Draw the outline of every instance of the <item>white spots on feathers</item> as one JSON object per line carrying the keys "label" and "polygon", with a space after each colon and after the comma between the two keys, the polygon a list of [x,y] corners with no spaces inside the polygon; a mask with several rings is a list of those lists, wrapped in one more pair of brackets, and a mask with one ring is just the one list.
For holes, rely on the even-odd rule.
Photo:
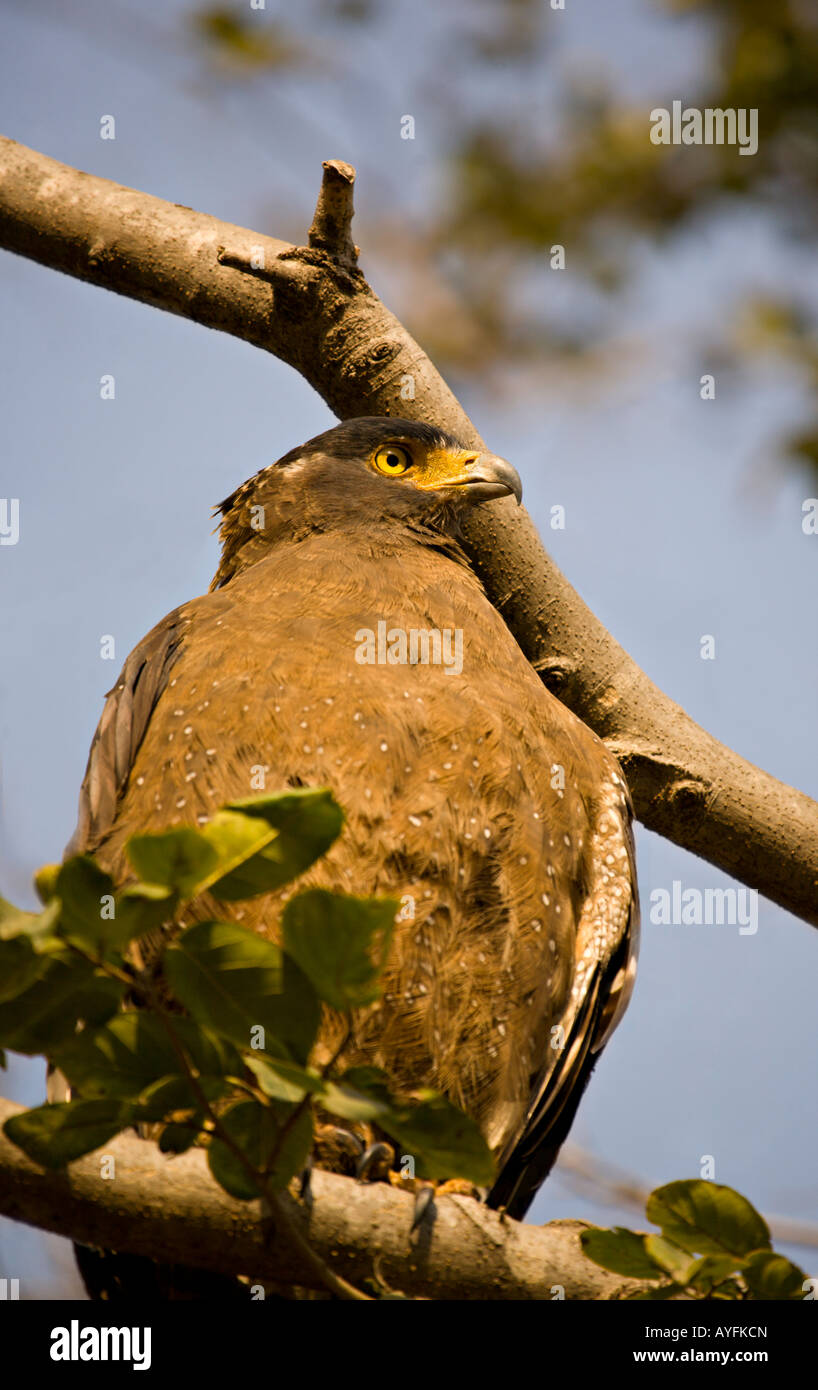
{"label": "white spots on feathers", "polygon": [[593,864],[595,875],[578,927],[576,949],[577,962],[571,1004],[577,1005],[588,986],[590,975],[598,963],[604,966],[618,946],[628,925],[633,887],[628,849],[628,816],[621,788],[623,784],[617,774],[611,774],[611,782],[605,784],[599,816],[593,828]]}

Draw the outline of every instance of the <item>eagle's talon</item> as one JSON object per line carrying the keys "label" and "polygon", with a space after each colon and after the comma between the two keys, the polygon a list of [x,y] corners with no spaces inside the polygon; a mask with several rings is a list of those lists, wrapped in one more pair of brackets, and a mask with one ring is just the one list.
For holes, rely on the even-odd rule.
{"label": "eagle's talon", "polygon": [[356,1166],[356,1178],[359,1183],[364,1183],[373,1177],[373,1168],[380,1164],[385,1164],[390,1168],[394,1158],[394,1152],[389,1145],[383,1142],[377,1142],[370,1145],[362,1154]]}
{"label": "eagle's talon", "polygon": [[313,1165],[311,1156],[308,1156],[304,1166],[299,1176],[299,1197],[305,1202],[310,1202],[312,1195],[311,1188],[311,1184]]}
{"label": "eagle's talon", "polygon": [[358,1135],[341,1127],[334,1126],[328,1127],[334,1141],[341,1150],[356,1160],[356,1164],[360,1162],[365,1153],[364,1144]]}
{"label": "eagle's talon", "polygon": [[435,1186],[430,1184],[422,1187],[416,1192],[414,1204],[413,1217],[410,1232],[410,1237],[420,1228],[434,1206]]}

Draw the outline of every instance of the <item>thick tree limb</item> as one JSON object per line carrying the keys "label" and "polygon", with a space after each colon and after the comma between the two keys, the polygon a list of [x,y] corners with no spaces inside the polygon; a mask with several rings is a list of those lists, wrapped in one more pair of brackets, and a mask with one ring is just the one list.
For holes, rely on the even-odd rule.
{"label": "thick tree limb", "polygon": [[[320,1288],[319,1282],[261,1217],[258,1202],[237,1202],[221,1190],[209,1176],[204,1153],[198,1149],[168,1160],[153,1143],[121,1134],[101,1151],[115,1158],[115,1178],[100,1177],[100,1154],[85,1156],[62,1174],[41,1170],[2,1134],[2,1125],[23,1108],[0,1098],[0,1214],[85,1243],[265,1282]],[[316,1170],[313,1175],[313,1200],[309,1209],[289,1198],[292,1217],[313,1249],[344,1278],[360,1286],[375,1270],[389,1288],[414,1296],[438,1299],[553,1300],[562,1288],[565,1298],[591,1300],[619,1299],[644,1286],[596,1267],[581,1254],[578,1236],[584,1222],[558,1222],[539,1228],[503,1219],[472,1199],[458,1196],[438,1198],[432,1238],[421,1244],[410,1244],[413,1199],[383,1183],[360,1186],[353,1180]]]}
{"label": "thick tree limb", "polygon": [[[353,170],[339,161],[329,161],[308,247],[298,248],[74,170],[7,140],[0,140],[0,245],[66,273],[231,334],[273,353],[302,373],[340,418],[364,414],[395,414],[438,422],[472,445],[483,441],[428,358],[366,284],[358,268],[350,233]],[[705,732],[649,680],[588,609],[545,552],[528,515],[510,503],[476,510],[469,522],[468,546],[489,594],[545,683],[609,745],[623,763],[641,822],[706,859],[814,925],[818,925],[818,804],[737,756]]]}

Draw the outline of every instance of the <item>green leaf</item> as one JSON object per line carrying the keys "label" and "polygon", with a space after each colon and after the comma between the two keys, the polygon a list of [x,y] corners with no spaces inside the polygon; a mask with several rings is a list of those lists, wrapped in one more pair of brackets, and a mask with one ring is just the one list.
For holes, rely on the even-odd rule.
{"label": "green leaf", "polygon": [[244,1054],[244,1063],[256,1079],[259,1087],[267,1096],[285,1103],[297,1103],[307,1094],[314,1094],[323,1090],[325,1084],[318,1074],[294,1063],[266,1056],[258,1052],[248,1052]]}
{"label": "green leaf", "polygon": [[303,1110],[284,1134],[284,1126],[292,1112],[292,1107],[281,1108],[278,1114],[278,1133],[284,1135],[282,1144],[276,1146],[275,1155],[268,1158],[267,1165],[268,1180],[273,1189],[281,1190],[285,1188],[294,1176],[302,1172],[307,1162],[313,1144],[313,1118],[308,1107]]}
{"label": "green leaf", "polygon": [[[274,1159],[278,1136],[291,1112],[290,1108],[281,1107],[276,1113],[254,1101],[242,1101],[220,1117],[220,1123],[257,1171],[267,1171],[272,1187],[283,1188],[295,1174],[303,1168],[312,1145],[312,1123],[310,1114],[306,1109],[290,1127]],[[249,1200],[260,1197],[259,1189],[227,1144],[214,1135],[208,1149],[208,1160],[212,1175],[229,1194],[241,1200]]]}
{"label": "green leaf", "polygon": [[129,859],[140,877],[150,883],[159,884],[178,891],[185,899],[195,896],[199,886],[214,869],[219,861],[217,851],[200,832],[190,827],[181,827],[160,834],[135,836],[127,842],[126,849]]}
{"label": "green leaf", "polygon": [[719,1256],[708,1255],[697,1260],[687,1282],[702,1293],[709,1293],[714,1286],[723,1282],[738,1269],[742,1268],[744,1262],[740,1257],[727,1255]]}
{"label": "green leaf", "polygon": [[208,887],[217,898],[228,900],[250,897],[275,885],[266,881],[263,869],[265,861],[261,852],[276,839],[278,832],[265,821],[228,809],[220,810],[203,828],[201,832],[217,852],[218,866],[199,887],[199,893]]}
{"label": "green leaf", "polygon": [[350,1067],[342,1074],[341,1081],[345,1084],[363,1092],[379,1100],[388,1107],[392,1100],[388,1075],[383,1069],[369,1065]]}
{"label": "green leaf", "polygon": [[192,1127],[171,1122],[164,1127],[159,1137],[158,1144],[160,1152],[171,1154],[180,1154],[189,1150],[195,1144],[197,1136],[196,1132]]}
{"label": "green leaf", "polygon": [[259,856],[260,863],[254,863],[253,871],[263,876],[263,885],[254,891],[271,891],[290,882],[304,872],[328,850],[340,832],[343,824],[343,812],[329,790],[305,788],[229,802],[229,808],[248,816],[258,817],[279,832],[277,837]]}
{"label": "green leaf", "polygon": [[252,898],[260,892],[269,892],[278,886],[278,879],[264,851],[273,843],[279,832],[265,822],[252,816],[243,816],[234,810],[222,810],[203,829],[215,843],[217,834],[220,851],[220,863],[216,877],[211,876],[210,890],[215,898],[230,902],[237,898]]}
{"label": "green leaf", "polygon": [[803,1286],[806,1276],[802,1270],[784,1256],[768,1250],[760,1250],[752,1253],[748,1258],[743,1272],[743,1276],[754,1299],[777,1301],[799,1299],[803,1298]]}
{"label": "green leaf", "polygon": [[296,964],[277,946],[237,923],[203,922],[190,927],[164,954],[165,973],[173,992],[197,1021],[246,1050],[252,1041],[252,1028],[264,1027],[267,1047],[277,1039],[297,1061],[306,1062],[318,1027],[320,1008],[312,988]]}
{"label": "green leaf", "polygon": [[143,902],[155,902],[162,905],[163,912],[167,910],[166,906],[169,900],[175,896],[174,891],[161,884],[147,882],[140,880],[136,880],[125,886],[121,891],[121,898],[133,897]]}
{"label": "green leaf", "polygon": [[46,906],[56,894],[56,887],[57,879],[61,866],[60,864],[47,864],[40,867],[34,875],[34,885],[41,902]]}
{"label": "green leaf", "polygon": [[74,1034],[78,1019],[95,1026],[106,1022],[117,1011],[125,986],[82,961],[70,965],[55,956],[44,957],[43,969],[37,979],[22,992],[0,1004],[0,1044],[15,1051],[31,1054],[50,1053]]}
{"label": "green leaf", "polygon": [[610,1229],[592,1227],[581,1232],[581,1244],[584,1252],[595,1264],[613,1272],[637,1279],[657,1279],[663,1276],[663,1271],[647,1252],[644,1236],[625,1228],[617,1227]]}
{"label": "green leaf", "polygon": [[131,1122],[132,1109],[127,1103],[110,1100],[81,1100],[64,1103],[44,1105],[15,1116],[8,1120],[3,1127],[6,1137],[21,1149],[35,1162],[49,1169],[61,1168],[72,1161],[103,1146]]}
{"label": "green leaf", "polygon": [[251,1052],[245,1054],[245,1063],[254,1075],[265,1094],[282,1102],[297,1103],[307,1094],[312,1094],[323,1109],[352,1121],[366,1122],[371,1121],[388,1112],[388,1108],[384,1103],[349,1086],[325,1079],[313,1070],[300,1067],[291,1062]]}
{"label": "green leaf", "polygon": [[323,1090],[317,1098],[319,1103],[324,1110],[351,1121],[364,1122],[378,1121],[390,1113],[388,1106],[372,1095],[368,1095],[346,1084],[327,1081]]}
{"label": "green leaf", "polygon": [[730,1278],[719,1283],[718,1287],[714,1287],[708,1296],[714,1300],[725,1300],[736,1301],[744,1299],[745,1295],[745,1289],[736,1278]]}
{"label": "green leaf", "polygon": [[[262,1168],[271,1151],[276,1127],[271,1113],[255,1101],[244,1101],[234,1106],[220,1117],[220,1124],[257,1172]],[[240,1200],[252,1200],[261,1196],[260,1182],[254,1181],[228,1145],[214,1135],[208,1147],[208,1164],[213,1177],[230,1195]]]}
{"label": "green leaf", "polygon": [[490,1152],[475,1122],[456,1108],[444,1097],[428,1090],[416,1092],[417,1103],[393,1103],[389,1110],[378,1118],[378,1125],[403,1147],[404,1152],[414,1157],[416,1176],[436,1179],[461,1178],[479,1186],[490,1185],[495,1175],[495,1166]]}
{"label": "green leaf", "polygon": [[0,939],[0,1003],[14,998],[31,987],[47,968],[47,957],[37,953],[30,939],[23,935],[6,940]]}
{"label": "green leaf", "polygon": [[365,1006],[379,997],[378,978],[383,968],[391,940],[398,904],[394,900],[358,898],[315,888],[301,893],[286,904],[282,920],[284,945],[312,982],[320,998],[339,1012]]}
{"label": "green leaf", "polygon": [[175,891],[162,884],[149,883],[139,880],[124,887],[117,896],[115,919],[107,922],[109,944],[122,949],[127,944],[159,928],[174,916],[177,900]]}
{"label": "green leaf", "polygon": [[650,1289],[627,1294],[625,1301],[665,1301],[684,1292],[683,1287],[675,1283],[657,1284]]}
{"label": "green leaf", "polygon": [[199,830],[184,828],[161,835],[136,837],[128,845],[129,857],[144,879],[174,887],[187,899],[209,890],[219,899],[232,900],[274,891],[310,866],[330,845],[339,832],[343,817],[330,792],[307,790],[241,800],[221,810]]}
{"label": "green leaf", "polygon": [[[180,1112],[190,1112],[191,1118],[201,1127],[204,1121],[204,1113],[200,1106],[200,1101],[188,1078],[183,1075],[171,1075],[159,1079],[144,1089],[134,1103],[134,1116],[141,1122],[159,1123]],[[209,1103],[230,1095],[233,1089],[226,1079],[218,1076],[204,1075],[197,1078],[198,1086]]]}
{"label": "green leaf", "polygon": [[647,1255],[681,1286],[687,1286],[699,1272],[703,1262],[702,1258],[692,1257],[689,1252],[684,1250],[663,1236],[652,1234],[645,1236],[644,1246]]}
{"label": "green leaf", "polygon": [[[114,1097],[135,1099],[158,1079],[182,1075],[182,1064],[159,1017],[152,1013],[132,1010],[118,1015],[96,1031],[84,1030],[55,1052],[53,1060],[75,1090],[86,1098]],[[175,1016],[168,1021],[197,1073],[221,1076],[240,1073],[242,1064],[238,1052],[228,1043],[204,1030],[192,1021]]]}
{"label": "green leaf", "polygon": [[51,902],[43,912],[38,914],[22,911],[0,897],[0,942],[22,939],[28,939],[33,949],[39,950],[54,943],[57,923],[60,915],[60,902]]}
{"label": "green leaf", "polygon": [[[67,860],[61,867],[56,878],[56,891],[61,903],[59,934],[95,956],[102,956],[116,928],[115,920],[102,917],[103,906],[115,909],[113,880],[88,856],[80,855]],[[107,898],[108,902],[103,905],[102,898]]]}
{"label": "green leaf", "polygon": [[663,1236],[692,1253],[745,1255],[756,1249],[770,1248],[768,1227],[746,1198],[729,1187],[698,1179],[673,1182],[657,1189],[649,1197],[646,1209],[648,1220],[660,1226]]}

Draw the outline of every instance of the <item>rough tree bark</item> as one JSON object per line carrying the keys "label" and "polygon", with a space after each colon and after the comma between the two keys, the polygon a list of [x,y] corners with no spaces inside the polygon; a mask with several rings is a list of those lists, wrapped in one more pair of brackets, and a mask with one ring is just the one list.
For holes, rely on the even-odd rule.
{"label": "rough tree bark", "polygon": [[[470,1198],[453,1196],[437,1200],[433,1227],[420,1244],[410,1238],[413,1198],[381,1183],[362,1186],[350,1179],[316,1170],[313,1175],[313,1200],[309,1208],[292,1198],[290,1213],[310,1245],[335,1272],[358,1285],[377,1276],[392,1290],[432,1299],[552,1300],[558,1298],[594,1300],[620,1299],[646,1286],[596,1267],[580,1252],[579,1233],[585,1223],[564,1220],[539,1228],[507,1220]],[[261,1217],[260,1203],[235,1201],[213,1183],[201,1149],[168,1160],[155,1145],[122,1135],[104,1146],[115,1162],[115,1180],[101,1178],[97,1154],[72,1163],[68,1175],[42,1171],[2,1135],[2,1124],[22,1108],[0,1099],[0,1214],[88,1243],[227,1274],[244,1275],[261,1282],[322,1288],[320,1283]]]}
{"label": "rough tree bark", "polygon": [[[483,444],[479,434],[428,358],[363,280],[351,236],[353,169],[340,161],[326,162],[322,191],[306,247],[296,247],[78,171],[0,137],[0,246],[57,270],[231,334],[274,354],[303,374],[338,416],[389,414],[436,421],[471,445]],[[645,825],[704,858],[812,924],[818,926],[818,804],[778,781],[711,738],[648,678],[593,615],[548,556],[525,510],[508,503],[477,510],[469,522],[468,548],[490,596],[545,684],[601,737],[623,763],[638,817]],[[411,379],[415,398],[407,400],[400,390]]]}

